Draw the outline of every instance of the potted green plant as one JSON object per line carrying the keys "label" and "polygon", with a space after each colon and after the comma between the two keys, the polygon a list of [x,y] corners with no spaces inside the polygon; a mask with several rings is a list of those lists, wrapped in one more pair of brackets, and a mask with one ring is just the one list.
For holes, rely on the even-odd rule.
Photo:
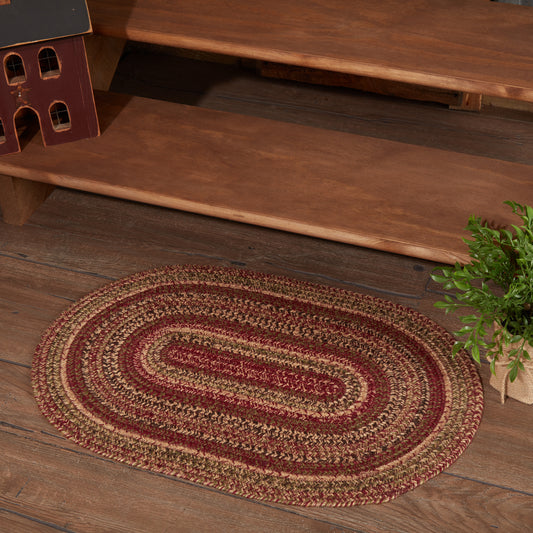
{"label": "potted green plant", "polygon": [[464,340],[457,340],[451,353],[455,356],[461,349],[470,350],[473,358],[479,363],[483,354],[489,359],[492,374],[490,384],[500,391],[502,400],[508,395],[526,403],[533,403],[533,347],[533,208],[513,201],[505,202],[522,221],[522,225],[514,225],[510,228],[494,228],[474,215],[470,217],[466,229],[471,232],[472,239],[463,239],[469,248],[470,263],[440,267],[440,273],[432,273],[433,280],[442,284],[444,291],[455,291],[453,297],[447,293],[443,300],[434,304],[448,313],[469,307],[475,312],[459,317],[464,326],[453,334]]}

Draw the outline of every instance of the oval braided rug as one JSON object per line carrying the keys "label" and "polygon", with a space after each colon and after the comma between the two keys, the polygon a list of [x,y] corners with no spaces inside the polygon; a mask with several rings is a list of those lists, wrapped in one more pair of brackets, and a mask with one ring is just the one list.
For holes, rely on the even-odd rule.
{"label": "oval braided rug", "polygon": [[176,476],[247,497],[292,504],[341,506],[385,502],[430,479],[454,462],[471,442],[482,414],[482,388],[477,368],[465,351],[453,359],[449,356],[454,339],[438,325],[413,310],[375,298],[333,288],[242,270],[192,266],[162,268],[124,278],[88,295],[64,312],[45,334],[35,354],[32,376],[37,402],[47,418],[68,437],[99,454],[134,466]]}

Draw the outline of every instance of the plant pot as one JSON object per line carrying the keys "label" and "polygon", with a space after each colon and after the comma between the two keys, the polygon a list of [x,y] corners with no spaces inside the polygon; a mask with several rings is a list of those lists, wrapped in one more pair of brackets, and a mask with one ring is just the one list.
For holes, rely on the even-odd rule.
{"label": "plant pot", "polygon": [[[512,349],[517,347],[518,343],[502,347],[503,353],[495,364],[495,375],[491,374],[490,381],[491,386],[500,392],[502,405],[505,401],[505,397],[508,396],[526,404],[533,404],[533,359],[529,360],[523,360],[524,370],[519,370],[517,377],[512,383],[509,378],[510,371],[507,367],[509,361],[508,354]],[[525,347],[529,354],[533,357],[533,348],[530,344],[526,342]]]}

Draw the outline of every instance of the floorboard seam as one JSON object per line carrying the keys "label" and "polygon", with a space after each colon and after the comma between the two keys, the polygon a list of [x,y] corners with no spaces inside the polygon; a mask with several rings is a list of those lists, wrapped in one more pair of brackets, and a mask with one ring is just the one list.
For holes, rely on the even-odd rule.
{"label": "floorboard seam", "polygon": [[296,274],[301,274],[311,276],[325,280],[344,284],[348,286],[360,288],[391,296],[402,297],[415,300],[420,300],[423,298],[423,294],[420,295],[398,292],[385,289],[381,289],[373,286],[337,278],[318,273],[289,268],[267,262],[267,264],[281,268],[286,271]]}
{"label": "floorboard seam", "polygon": [[511,492],[520,494],[528,496],[533,496],[533,492],[530,492],[512,488],[507,486],[481,480],[477,479],[467,476],[448,472],[444,471],[441,474],[477,483],[488,486],[497,488]]}
{"label": "floorboard seam", "polygon": [[10,364],[14,364],[12,365],[18,366],[29,369],[31,369],[31,365],[18,362],[10,360],[0,356],[0,362]]}
{"label": "floorboard seam", "polygon": [[38,519],[22,513],[4,507],[0,507],[0,511],[1,511],[13,514],[17,516],[36,523],[40,525],[43,525],[55,530],[67,533],[75,533],[74,531],[52,523]]}
{"label": "floorboard seam", "polygon": [[26,257],[22,257],[3,252],[0,252],[0,257],[3,257],[16,260],[35,265],[43,266],[60,270],[71,272],[77,274],[81,274],[112,281],[115,281],[119,278],[108,276],[94,272],[76,269],[48,263],[40,261],[33,260]]}

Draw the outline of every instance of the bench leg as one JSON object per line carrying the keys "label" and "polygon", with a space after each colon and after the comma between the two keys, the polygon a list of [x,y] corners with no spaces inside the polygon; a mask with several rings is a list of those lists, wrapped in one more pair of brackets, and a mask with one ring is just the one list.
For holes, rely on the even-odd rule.
{"label": "bench leg", "polygon": [[85,36],[85,45],[88,62],[90,70],[93,89],[107,91],[110,87],[114,75],[125,46],[127,40],[97,35]]}
{"label": "bench leg", "polygon": [[464,92],[460,94],[460,102],[456,105],[449,106],[451,107],[449,108],[455,110],[474,111],[478,112],[481,111],[482,105],[482,95],[474,93],[466,93]]}
{"label": "bench leg", "polygon": [[54,188],[52,185],[3,175],[0,175],[0,207],[3,217],[4,222],[15,225],[21,225],[25,223],[37,207],[47,198]]}

